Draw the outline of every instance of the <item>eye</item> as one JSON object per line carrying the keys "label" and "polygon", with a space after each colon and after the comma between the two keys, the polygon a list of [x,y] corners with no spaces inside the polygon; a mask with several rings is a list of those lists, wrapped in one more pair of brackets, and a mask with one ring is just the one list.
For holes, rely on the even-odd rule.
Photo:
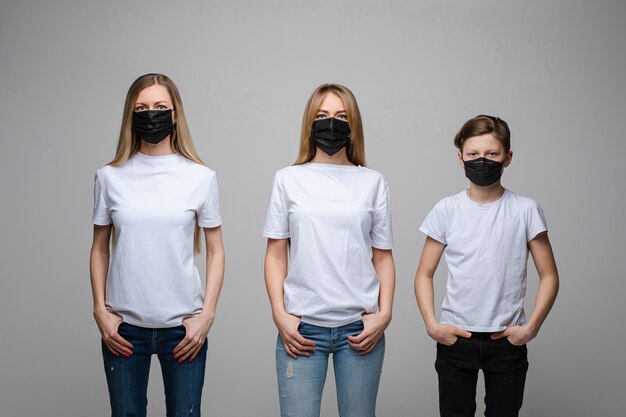
{"label": "eye", "polygon": [[318,113],[315,119],[318,120],[327,118],[327,115],[323,113],[319,113],[319,115]]}
{"label": "eye", "polygon": [[147,110],[147,108],[143,105],[139,105],[135,107],[134,111],[139,112]]}
{"label": "eye", "polygon": [[492,157],[496,157],[498,154],[495,152],[489,152],[489,153],[488,155]]}
{"label": "eye", "polygon": [[347,115],[345,114],[339,114],[341,115],[337,115],[336,118],[342,120],[347,121]]}
{"label": "eye", "polygon": [[166,106],[162,104],[161,104],[157,106],[157,109],[160,110],[166,110],[168,109],[167,106]]}

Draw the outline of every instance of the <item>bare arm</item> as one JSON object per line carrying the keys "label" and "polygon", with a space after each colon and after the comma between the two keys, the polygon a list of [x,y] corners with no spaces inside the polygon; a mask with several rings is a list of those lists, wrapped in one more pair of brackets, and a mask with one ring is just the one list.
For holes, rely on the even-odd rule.
{"label": "bare arm", "polygon": [[109,247],[112,229],[112,225],[104,226],[94,225],[92,246],[90,256],[90,271],[93,301],[93,314],[97,324],[103,340],[111,352],[117,356],[121,354],[128,357],[132,354],[133,346],[118,334],[117,330],[122,320],[120,317],[108,311],[105,304],[106,283],[109,265],[110,254]]}
{"label": "bare arm", "polygon": [[432,238],[427,236],[420,259],[414,282],[414,286],[415,294],[419,309],[425,324],[428,335],[436,341],[446,345],[453,345],[456,341],[457,337],[470,337],[472,334],[455,326],[438,323],[435,315],[433,277],[441,257],[445,248],[445,245]]}
{"label": "bare arm", "polygon": [[362,319],[364,323],[364,331],[358,335],[348,337],[349,343],[361,355],[368,353],[374,348],[388,326],[392,318],[392,309],[395,287],[395,268],[392,251],[374,248],[372,248],[372,262],[380,283],[378,304],[379,302],[379,312],[374,314],[364,314]]}
{"label": "bare arm", "polygon": [[288,271],[288,239],[272,239],[268,239],[264,265],[265,279],[266,286],[272,309],[272,316],[282,338],[285,350],[289,355],[296,359],[298,355],[308,356],[314,348],[314,342],[306,339],[299,334],[298,329],[300,318],[289,313],[285,310],[284,303],[284,289],[283,285]]}
{"label": "bare arm", "polygon": [[529,242],[528,246],[537,270],[540,282],[535,301],[535,305],[532,315],[526,324],[521,326],[513,326],[508,328],[504,331],[492,336],[495,339],[503,337],[507,337],[512,344],[517,345],[521,345],[527,343],[531,340],[536,337],[540,329],[555,301],[559,287],[559,278],[555,260],[547,232],[542,232]]}
{"label": "bare arm", "polygon": [[182,321],[186,329],[186,336],[174,350],[174,357],[181,362],[188,358],[191,362],[196,357],[203,345],[214,321],[216,313],[217,305],[223,282],[225,266],[225,256],[222,237],[222,228],[220,226],[211,228],[203,228],[204,232],[206,248],[206,288],[203,307],[201,313],[197,316],[188,318]]}

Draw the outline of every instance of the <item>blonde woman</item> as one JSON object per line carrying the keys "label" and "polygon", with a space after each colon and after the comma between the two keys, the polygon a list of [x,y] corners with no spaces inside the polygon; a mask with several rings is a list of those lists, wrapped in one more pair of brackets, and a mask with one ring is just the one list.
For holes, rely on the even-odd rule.
{"label": "blonde woman", "polygon": [[294,165],[280,170],[276,173],[263,235],[268,238],[265,260],[265,278],[275,323],[279,333],[276,349],[276,360],[281,416],[319,417],[322,392],[326,376],[328,360],[332,353],[336,383],[339,413],[342,417],[375,417],[376,399],[385,350],[384,332],[391,319],[395,277],[395,269],[391,250],[393,245],[388,186],[382,174],[366,168],[362,124],[356,100],[346,87],[335,84],[325,84],[315,90],[306,104],[302,124],[299,156]]}
{"label": "blonde woman", "polygon": [[[214,319],[224,271],[224,257],[216,173],[205,166],[194,148],[185,118],[182,102],[177,88],[169,78],[160,74],[147,74],[138,78],[131,86],[127,94],[116,155],[112,162],[97,171],[95,179],[93,222],[94,228],[90,267],[94,307],[93,313],[102,337],[102,351],[113,416],[146,416],[148,374],[152,355],[156,354],[160,362],[165,390],[167,416],[199,416],[207,347],[206,338]],[[194,262],[194,254],[199,252],[202,233],[206,244],[206,292]]]}

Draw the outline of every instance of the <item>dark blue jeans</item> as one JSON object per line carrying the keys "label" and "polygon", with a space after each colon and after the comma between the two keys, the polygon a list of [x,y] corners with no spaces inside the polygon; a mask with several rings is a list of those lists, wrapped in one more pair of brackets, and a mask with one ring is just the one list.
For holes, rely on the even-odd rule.
{"label": "dark blue jeans", "polygon": [[514,346],[506,338],[491,340],[491,333],[478,333],[474,332],[469,340],[459,337],[455,345],[447,346],[437,343],[437,357],[435,366],[439,379],[439,404],[441,417],[474,417],[476,408],[476,387],[479,368],[483,370],[485,385],[485,417],[517,417],[522,404],[525,381],[528,366],[526,345]]}
{"label": "dark blue jeans", "polygon": [[200,352],[192,362],[186,361],[179,363],[173,356],[173,350],[184,337],[186,333],[185,327],[149,329],[122,323],[117,332],[134,346],[133,353],[129,358],[114,355],[102,341],[102,350],[112,412],[112,417],[145,417],[147,404],[147,387],[152,354],[157,355],[160,362],[164,385],[167,417],[195,417],[200,415],[201,394],[204,380],[207,346],[206,340]]}

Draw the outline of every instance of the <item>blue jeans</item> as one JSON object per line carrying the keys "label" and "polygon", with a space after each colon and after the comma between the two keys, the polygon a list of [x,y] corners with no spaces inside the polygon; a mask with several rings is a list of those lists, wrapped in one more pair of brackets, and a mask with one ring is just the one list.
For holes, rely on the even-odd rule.
{"label": "blue jeans", "polygon": [[483,333],[473,332],[470,339],[459,338],[451,347],[437,343],[437,357],[435,366],[439,377],[439,393],[440,415],[444,417],[473,417],[476,409],[476,387],[479,368],[483,370],[485,385],[485,417],[517,417],[522,404],[525,381],[528,366],[526,345],[518,346],[513,345],[505,338],[491,340],[491,333]]}
{"label": "blue jeans", "polygon": [[281,417],[319,417],[323,389],[326,377],[329,355],[333,353],[333,358],[339,413],[340,417],[375,417],[376,398],[382,369],[385,347],[384,335],[378,342],[372,351],[362,356],[348,344],[348,336],[360,334],[363,329],[363,321],[359,321],[337,328],[327,328],[304,323],[300,324],[299,331],[303,337],[315,341],[315,349],[309,357],[300,356],[295,360],[285,352],[282,337],[278,336],[276,348],[276,359]]}
{"label": "blue jeans", "polygon": [[187,360],[180,364],[173,356],[173,350],[185,336],[186,331],[184,326],[154,329],[135,326],[121,322],[117,332],[134,346],[132,355],[128,357],[113,355],[104,342],[102,342],[102,350],[112,412],[112,417],[145,417],[147,404],[147,388],[151,357],[154,353],[158,356],[161,367],[165,392],[167,417],[191,417],[200,416],[200,403],[205,371],[207,345],[206,341],[195,359],[191,362]]}

